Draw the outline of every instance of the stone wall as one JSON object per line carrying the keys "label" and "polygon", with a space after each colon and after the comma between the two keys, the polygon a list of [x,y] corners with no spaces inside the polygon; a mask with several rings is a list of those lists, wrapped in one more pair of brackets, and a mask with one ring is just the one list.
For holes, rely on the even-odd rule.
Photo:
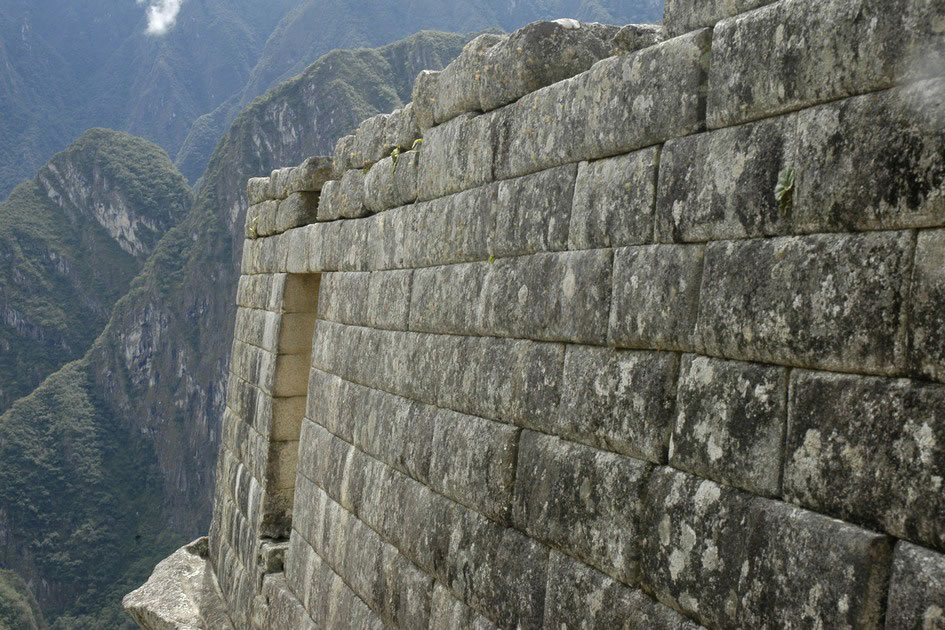
{"label": "stone wall", "polygon": [[334,161],[318,158],[249,182],[250,207],[209,556],[236,627],[268,628],[945,628],[945,23],[941,0],[667,0],[665,29],[539,22],[509,36],[481,36],[442,73],[422,72],[406,109],[371,119],[338,144]]}

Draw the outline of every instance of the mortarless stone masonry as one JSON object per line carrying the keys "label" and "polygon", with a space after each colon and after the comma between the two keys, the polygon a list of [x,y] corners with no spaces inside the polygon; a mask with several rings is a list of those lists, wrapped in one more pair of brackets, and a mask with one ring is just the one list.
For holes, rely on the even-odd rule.
{"label": "mortarless stone masonry", "polygon": [[[666,28],[593,26],[569,20],[533,24],[509,36],[481,35],[442,73],[422,72],[407,108],[370,119],[338,143],[334,160],[319,157],[249,182],[249,208],[213,522],[203,555],[185,549],[161,565],[150,582],[125,600],[130,613],[146,628],[430,628],[624,628],[694,630],[698,628],[945,628],[945,4],[938,0],[666,0]],[[773,189],[786,168],[796,175],[791,204],[778,204]]]}

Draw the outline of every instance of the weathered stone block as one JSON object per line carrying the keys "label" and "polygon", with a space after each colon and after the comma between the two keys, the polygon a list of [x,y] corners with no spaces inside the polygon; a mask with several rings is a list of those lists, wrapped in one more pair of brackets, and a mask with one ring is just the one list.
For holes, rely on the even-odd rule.
{"label": "weathered stone block", "polygon": [[382,113],[367,119],[361,122],[355,134],[355,154],[360,157],[360,162],[355,162],[351,168],[358,169],[363,168],[375,163],[390,154],[391,149],[388,145],[386,131],[390,115]]}
{"label": "weathered stone block", "polygon": [[837,99],[893,86],[896,82],[939,74],[945,55],[941,26],[945,11],[938,0],[858,0],[851,2],[822,2],[818,0],[784,0],[745,15],[723,21],[715,27],[709,85],[707,121],[710,128],[724,127]]}
{"label": "weathered stone block", "polygon": [[942,333],[945,328],[945,230],[919,232],[913,276],[912,293],[910,299],[910,339],[909,344],[910,366],[915,372],[938,381],[945,381],[945,337]]}
{"label": "weathered stone block", "polygon": [[369,274],[369,284],[365,309],[367,320],[367,325],[379,328],[398,330],[408,330],[408,318],[411,300],[411,293],[414,271],[410,270],[373,272]]}
{"label": "weathered stone block", "polygon": [[517,100],[526,94],[584,72],[596,62],[611,54],[610,40],[617,29],[597,24],[583,24],[574,20],[564,19],[553,21],[538,21],[527,25],[508,36],[497,40],[475,60],[475,70],[482,79],[473,86],[478,87],[477,101],[483,111],[489,111]]}
{"label": "weathered stone block", "polygon": [[438,577],[466,604],[483,612],[499,626],[525,629],[542,627],[547,571],[548,549],[514,530],[500,526],[465,508],[458,508],[453,524],[445,568]]}
{"label": "weathered stone block", "polygon": [[435,419],[430,467],[430,484],[434,489],[492,519],[508,523],[515,481],[515,471],[520,428],[450,411],[440,411]]}
{"label": "weathered stone block", "polygon": [[329,157],[314,156],[308,158],[300,165],[292,169],[287,182],[287,191],[288,195],[299,192],[319,192],[324,184],[332,178],[333,170],[333,159]]}
{"label": "weathered stone block", "polygon": [[449,334],[468,334],[480,328],[482,315],[482,287],[489,270],[489,263],[475,263],[423,268],[415,270],[410,305],[410,329],[416,331]]}
{"label": "weathered stone block", "polygon": [[645,529],[649,534],[643,559],[645,580],[660,600],[687,613],[709,627],[781,627],[785,628],[830,627],[879,628],[891,555],[890,538],[781,503],[748,495],[703,479],[661,468],[650,478]]}
{"label": "weathered stone block", "polygon": [[340,180],[344,173],[348,170],[354,167],[359,158],[355,155],[356,143],[356,136],[353,134],[344,136],[337,141],[334,151],[332,180]]}
{"label": "weathered stone block", "polygon": [[493,163],[494,137],[497,127],[495,114],[477,115],[465,114],[426,132],[420,155],[420,169],[418,187],[418,199],[423,200],[434,199],[486,184],[493,180]]}
{"label": "weathered stone block", "polygon": [[288,186],[294,167],[284,167],[272,171],[270,177],[270,192],[273,199],[285,199],[288,195]]}
{"label": "weathered stone block", "polygon": [[279,202],[275,200],[268,200],[256,204],[249,207],[246,214],[245,229],[246,229],[245,236],[250,239],[254,239],[271,235],[276,232],[276,218]]}
{"label": "weathered stone block", "polygon": [[658,44],[666,40],[667,36],[666,28],[659,24],[628,24],[615,33],[611,40],[612,54],[624,54],[629,53]]}
{"label": "weathered stone block", "polygon": [[423,482],[428,482],[432,446],[437,412],[436,408],[377,390],[372,390],[349,384],[350,388],[361,389],[365,392],[360,405],[352,405],[351,413],[360,419],[352,424],[353,441],[360,449],[406,475]]}
{"label": "weathered stone block", "polygon": [[434,126],[434,111],[439,93],[438,86],[441,71],[422,70],[414,81],[412,93],[412,103],[418,127],[421,133]]}
{"label": "weathered stone block", "polygon": [[585,346],[569,345],[565,355],[560,406],[556,414],[545,419],[543,430],[579,442],[657,463],[665,463],[676,395],[677,355],[670,353],[623,351]]}
{"label": "weathered stone block", "polygon": [[285,199],[279,202],[275,220],[275,232],[284,232],[288,230],[315,222],[317,218],[317,212],[319,201],[319,194],[312,192],[293,192]]}
{"label": "weathered stone block", "polygon": [[688,355],[682,358],[678,391],[677,413],[669,452],[669,460],[672,467],[737,487],[757,495],[773,497],[780,495],[780,483],[784,438],[787,420],[787,369],[781,368]]}
{"label": "weathered stone block", "polygon": [[459,56],[454,60],[440,73],[437,83],[437,96],[434,102],[434,119],[437,124],[442,124],[463,113],[481,111],[480,96],[480,84],[486,62],[488,51],[507,36],[486,33],[478,36],[466,44]]}
{"label": "weathered stone block", "polygon": [[702,295],[696,334],[708,353],[732,358],[780,363],[796,366],[878,373],[897,372],[904,359],[904,333],[901,329],[907,264],[913,252],[912,234],[905,232],[879,232],[856,235],[829,235],[713,243],[707,245]]}
{"label": "weathered stone block", "polygon": [[498,630],[497,626],[477,612],[455,598],[443,584],[437,583],[434,588],[430,623],[429,630],[454,630],[458,628],[465,628],[471,630]]}
{"label": "weathered stone block", "polygon": [[495,227],[490,238],[490,250],[496,257],[525,255],[539,252],[565,250],[568,246],[568,230],[577,169],[573,164],[532,175],[496,183],[496,196],[492,210]]}
{"label": "weathered stone block", "polygon": [[905,542],[899,542],[895,550],[888,606],[886,613],[886,629],[907,628],[937,629],[945,627],[945,556]]}
{"label": "weathered stone block", "polygon": [[945,495],[942,484],[945,477],[945,386],[912,381],[796,371],[792,374],[790,423],[784,474],[784,490],[786,498],[818,511],[886,531],[895,536],[945,550]]}
{"label": "weathered stone block", "polygon": [[322,274],[318,304],[317,319],[352,325],[362,325],[366,323],[368,315],[366,308],[372,274],[361,272],[339,272]]}
{"label": "weathered stone block", "polygon": [[[385,235],[385,250],[396,252],[397,266],[420,267],[486,260],[489,256],[489,239],[494,228],[498,189],[497,185],[488,185],[395,211],[395,228]],[[394,239],[399,239],[395,245]]]}
{"label": "weathered stone block", "polygon": [[407,151],[400,154],[395,162],[392,156],[386,157],[373,166],[364,178],[364,205],[371,212],[377,213],[393,208],[413,203],[417,198],[417,185],[419,173],[419,151]]}
{"label": "weathered stone block", "polygon": [[341,179],[326,182],[321,191],[316,216],[318,221],[332,221],[341,217],[342,209],[342,194]]}
{"label": "weathered stone block", "polygon": [[800,163],[795,161],[796,116],[788,116],[672,140],[666,143],[660,156],[659,173],[659,190],[656,203],[657,239],[663,242],[693,242],[714,240],[751,238],[791,233],[791,212],[786,208],[780,208],[774,194],[779,175],[785,168],[802,169],[808,158],[803,156]]}
{"label": "weathered stone block", "polygon": [[282,300],[285,278],[283,274],[260,274],[258,275],[241,275],[239,279],[236,301],[237,306],[275,311],[279,308],[279,304]]}
{"label": "weathered stone block", "polygon": [[945,150],[945,80],[918,83],[907,87],[850,99],[801,112],[798,119],[797,175],[794,218],[795,229],[802,232],[880,230],[945,225],[945,164],[941,158]]}
{"label": "weathered stone block", "polygon": [[497,260],[490,264],[483,282],[481,334],[586,343],[602,343],[606,342],[611,292],[612,251],[608,250],[587,250],[579,252],[548,253]]}
{"label": "weathered stone block", "polygon": [[382,563],[383,568],[381,589],[382,597],[380,613],[387,627],[408,629],[413,628],[429,628],[432,603],[433,578],[426,575],[390,545],[385,545]]}
{"label": "weathered stone block", "polygon": [[364,204],[364,187],[365,173],[361,170],[352,169],[347,171],[342,178],[340,188],[340,217],[349,219],[354,218],[359,218],[370,214]]}
{"label": "weathered stone block", "polygon": [[544,615],[544,628],[600,628],[630,630],[640,629],[657,630],[699,630],[700,626],[687,619],[674,610],[655,601],[641,591],[629,588],[594,569],[559,552],[552,551],[549,562],[547,591]]}
{"label": "weathered stone block", "polygon": [[614,278],[613,299],[609,327],[609,342],[622,347],[687,350],[692,348],[702,277],[704,246],[653,245],[618,249],[614,255]]}
{"label": "weathered stone block", "polygon": [[408,151],[412,149],[416,139],[420,138],[421,134],[413,104],[409,102],[404,108],[395,110],[389,116],[385,130],[386,141],[388,146],[392,149],[396,147],[404,151]]}
{"label": "weathered stone block", "polygon": [[640,546],[642,535],[640,520],[643,511],[646,480],[652,469],[650,465],[635,459],[608,453],[525,430],[519,444],[515,494],[514,523],[530,535],[570,553],[627,584],[635,584],[639,578]]}
{"label": "weathered stone block", "polygon": [[613,158],[591,162],[582,162],[578,171],[570,220],[569,249],[586,249],[651,243],[653,239],[654,210],[657,186],[657,166],[660,161],[660,149],[655,147]]}
{"label": "weathered stone block", "polygon": [[713,26],[722,19],[744,13],[761,6],[774,2],[776,0],[665,0],[664,13],[664,23],[668,36],[674,37],[699,28]]}
{"label": "weathered stone block", "polygon": [[271,199],[270,192],[270,179],[267,175],[266,177],[256,177],[248,179],[246,193],[249,206],[259,204]]}
{"label": "weathered stone block", "polygon": [[705,30],[664,42],[633,54],[610,58],[597,63],[589,71],[525,96],[513,105],[495,113],[501,115],[501,132],[497,150],[496,179],[505,179],[580,160],[596,159],[639,149],[698,131],[704,126],[704,92],[712,31]]}

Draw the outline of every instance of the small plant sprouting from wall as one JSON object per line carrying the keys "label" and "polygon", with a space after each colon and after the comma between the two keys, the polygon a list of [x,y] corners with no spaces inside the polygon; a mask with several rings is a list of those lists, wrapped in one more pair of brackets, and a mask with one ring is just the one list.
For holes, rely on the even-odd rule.
{"label": "small plant sprouting from wall", "polygon": [[258,231],[257,227],[258,225],[259,215],[255,215],[252,221],[251,225],[248,229],[248,237],[254,241],[258,237]]}
{"label": "small plant sprouting from wall", "polygon": [[793,208],[796,177],[795,168],[789,167],[784,169],[779,173],[777,182],[774,193],[775,198],[778,203],[779,212],[783,215],[789,214]]}

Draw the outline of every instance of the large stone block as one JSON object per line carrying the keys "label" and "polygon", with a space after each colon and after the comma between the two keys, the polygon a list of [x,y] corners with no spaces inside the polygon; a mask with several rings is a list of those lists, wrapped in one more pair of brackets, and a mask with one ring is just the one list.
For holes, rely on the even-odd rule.
{"label": "large stone block", "polygon": [[698,131],[704,127],[705,85],[712,31],[705,30],[661,43],[633,54],[609,58],[595,64],[589,71],[527,95],[511,106],[495,111],[502,116],[495,174],[497,179],[505,179],[580,160],[596,159],[639,149]]}
{"label": "large stone block", "polygon": [[759,498],[683,473],[661,468],[653,475],[649,485],[645,529],[649,534],[643,559],[644,580],[660,600],[685,612],[709,627],[744,628],[774,627],[785,628],[823,627],[880,628],[891,556],[890,538],[779,502]]}
{"label": "large stone block", "polygon": [[434,119],[437,125],[444,123],[463,113],[481,111],[480,98],[480,84],[488,51],[506,37],[497,34],[485,33],[467,43],[458,57],[448,64],[439,75],[437,83],[437,95],[433,105]]}
{"label": "large stone block", "polygon": [[379,328],[398,330],[406,330],[408,326],[408,320],[414,271],[410,270],[396,271],[381,271],[370,273],[366,307],[367,325]]}
{"label": "large stone block", "polygon": [[776,0],[666,0],[664,8],[664,23],[668,36],[673,37],[700,28],[713,26],[722,19],[744,13],[761,6],[774,2]]}
{"label": "large stone block", "polygon": [[482,289],[480,333],[490,335],[587,343],[606,343],[611,293],[612,250],[587,250],[578,252],[550,253],[496,260],[488,266]]}
{"label": "large stone block", "polygon": [[581,162],[578,172],[570,221],[569,249],[587,249],[603,247],[615,247],[649,243],[653,241],[654,209],[657,187],[657,167],[660,161],[660,148],[654,147],[617,157],[591,162]]}
{"label": "large stone block", "polygon": [[599,24],[581,23],[571,19],[562,19],[553,21],[538,21],[527,25],[504,38],[499,39],[476,60],[475,70],[480,80],[472,85],[478,85],[478,104],[484,112],[510,103],[529,93],[586,71],[596,62],[612,54],[610,41],[616,33],[616,28]]}
{"label": "large stone block", "polygon": [[498,129],[496,114],[479,115],[465,114],[427,131],[420,152],[420,169],[418,187],[418,198],[425,201],[441,197],[486,184],[493,180],[493,152],[495,143],[494,136]]}
{"label": "large stone block", "polygon": [[284,199],[279,202],[276,214],[274,231],[279,233],[315,222],[317,218],[317,212],[319,201],[319,193],[313,192],[292,192]]}
{"label": "large stone block", "polygon": [[482,612],[500,627],[528,629],[542,627],[547,575],[548,549],[513,529],[503,527],[470,510],[458,508],[453,522],[445,565],[436,577],[466,604]]}
{"label": "large stone block", "polygon": [[300,165],[292,169],[287,182],[287,196],[299,192],[319,192],[324,184],[332,178],[333,170],[333,161],[331,157],[314,156],[308,158]]}
{"label": "large stone block", "polygon": [[647,477],[652,469],[650,465],[635,459],[608,453],[526,430],[522,435],[518,453],[518,471],[516,477],[514,520],[516,526],[536,538],[576,556],[626,584],[635,584],[638,580],[642,531],[640,527]]}
{"label": "large stone block", "polygon": [[498,630],[497,626],[453,596],[446,587],[441,584],[437,583],[434,588],[432,603],[432,611],[429,630],[454,630],[458,628],[473,630]]}
{"label": "large stone block", "polygon": [[318,304],[317,319],[352,325],[364,325],[368,320],[367,305],[370,283],[372,274],[363,272],[339,272],[322,274]]}
{"label": "large stone block", "polygon": [[482,313],[482,287],[489,270],[489,263],[476,263],[424,268],[415,270],[410,305],[410,329],[418,331],[440,333],[469,333],[480,328]]}
{"label": "large stone block", "polygon": [[239,281],[236,300],[237,306],[275,311],[279,309],[280,302],[282,302],[286,276],[282,274],[259,274],[257,275],[241,275]]}
{"label": "large stone block", "polygon": [[908,232],[878,232],[858,235],[828,235],[712,243],[707,246],[702,295],[696,334],[709,355],[806,367],[877,373],[895,373],[904,361],[904,332],[901,327],[908,266],[913,253],[913,235]]}
{"label": "large stone block", "polygon": [[910,367],[917,373],[938,381],[945,381],[945,337],[942,333],[945,329],[945,230],[919,232],[913,276],[912,292],[910,297],[909,344]]}
{"label": "large stone block", "polygon": [[890,87],[901,81],[940,75],[945,59],[941,25],[945,15],[945,9],[938,0],[859,0],[840,2],[824,2],[820,0],[784,0],[745,15],[725,20],[715,27],[709,85],[707,121],[710,128],[723,127],[845,97]]}
{"label": "large stone block", "polygon": [[334,151],[333,164],[332,180],[340,180],[343,175],[348,169],[355,168],[355,163],[361,161],[356,154],[356,136],[352,134],[340,138],[336,143]]}
{"label": "large stone block", "polygon": [[440,411],[435,417],[429,479],[431,487],[454,500],[471,508],[488,517],[501,522],[508,522],[512,505],[519,434],[521,430],[513,426],[450,411]]}
{"label": "large stone block", "polygon": [[413,148],[414,143],[421,135],[413,103],[408,103],[404,108],[395,110],[388,116],[385,132],[387,145],[392,149],[397,147],[402,151],[407,151]]}
{"label": "large stone block", "polygon": [[737,487],[757,495],[773,497],[780,495],[780,482],[787,417],[787,372],[784,368],[686,355],[682,360],[678,390],[677,414],[669,450],[669,460],[672,467]]}
{"label": "large stone block", "polygon": [[568,248],[568,231],[577,169],[575,165],[568,165],[529,176],[497,182],[495,204],[492,209],[495,227],[490,237],[490,252],[498,257],[524,255],[539,252],[564,250]]}
{"label": "large stone block", "polygon": [[630,588],[562,553],[552,551],[549,559],[548,582],[544,616],[544,628],[598,628],[612,630],[699,630],[700,626],[684,617],[674,610],[652,599],[641,591]]}
{"label": "large stone block", "polygon": [[353,441],[360,449],[404,474],[427,484],[430,477],[429,469],[434,438],[434,429],[438,412],[436,408],[383,392],[349,384],[349,388],[364,390],[364,396],[349,399],[343,403],[351,406],[349,413],[358,419],[353,424]]}
{"label": "large stone block", "polygon": [[422,70],[417,76],[414,82],[412,93],[412,104],[418,127],[421,133],[434,126],[434,114],[438,93],[438,83],[441,71]]}
{"label": "large stone block", "polygon": [[611,41],[612,54],[622,54],[635,52],[641,49],[649,47],[665,41],[667,33],[665,27],[660,24],[629,24],[620,28],[614,35]]}
{"label": "large stone block", "polygon": [[886,628],[917,628],[937,630],[945,626],[945,556],[905,542],[901,542],[896,545],[890,588],[888,607],[886,614]]}
{"label": "large stone block", "polygon": [[751,238],[790,233],[790,212],[780,209],[774,193],[780,172],[789,167],[800,169],[804,165],[795,161],[796,117],[788,116],[672,140],[666,143],[660,156],[659,171],[659,189],[656,204],[657,239],[663,242],[694,242],[714,240]]}
{"label": "large stone block", "polygon": [[784,475],[784,491],[787,498],[817,511],[886,531],[895,536],[945,551],[945,386],[912,381],[796,371],[792,375],[789,430]]}
{"label": "large stone block", "polygon": [[486,260],[490,255],[489,241],[494,228],[498,189],[497,185],[488,185],[429,202],[421,203],[387,212],[383,218],[390,221],[391,227],[384,231],[385,260],[392,262],[394,267],[423,267]]}
{"label": "large stone block", "polygon": [[361,158],[362,162],[353,164],[353,169],[363,168],[377,162],[389,154],[393,147],[388,146],[386,132],[390,114],[381,113],[361,122],[355,134],[355,153]]}
{"label": "large stone block", "polygon": [[399,154],[396,160],[391,155],[382,159],[369,170],[364,180],[364,206],[371,212],[376,213],[415,202],[417,198],[417,187],[419,172],[419,151],[406,151]]}
{"label": "large stone block", "polygon": [[795,230],[801,232],[879,230],[945,226],[945,104],[945,80],[936,80],[851,99],[807,110],[799,114],[797,156],[794,166],[797,173],[794,213]]}
{"label": "large stone block", "polygon": [[620,347],[684,350],[694,348],[693,335],[698,309],[703,270],[704,247],[700,245],[655,245],[623,248],[615,251],[613,297],[609,326],[609,342]]}
{"label": "large stone block", "polygon": [[678,355],[671,353],[636,351],[623,351],[588,346],[568,345],[565,356],[560,406],[556,414],[545,419],[542,430],[579,442],[657,463],[665,463],[666,452],[674,416]]}

